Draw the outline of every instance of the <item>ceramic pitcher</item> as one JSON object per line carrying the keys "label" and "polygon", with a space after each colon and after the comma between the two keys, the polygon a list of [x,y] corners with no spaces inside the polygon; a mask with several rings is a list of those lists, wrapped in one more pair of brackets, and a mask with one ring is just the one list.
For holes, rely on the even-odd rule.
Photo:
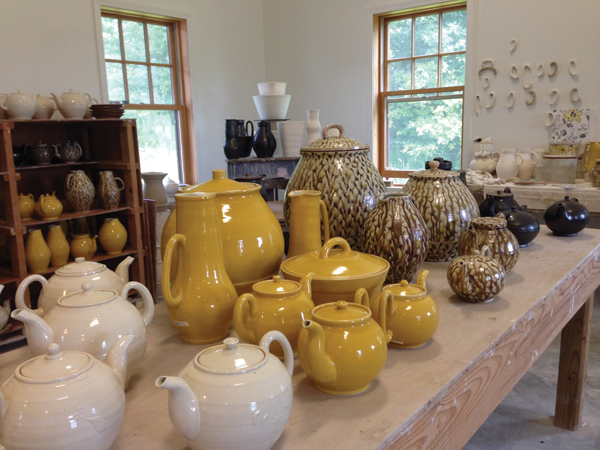
{"label": "ceramic pitcher", "polygon": [[497,153],[499,152],[494,152],[493,157],[498,156],[498,162],[496,166],[496,172],[499,178],[503,180],[511,180],[517,177],[519,171],[519,167],[515,155],[515,149],[502,149],[501,155]]}
{"label": "ceramic pitcher", "polygon": [[529,148],[519,148],[518,152],[515,156],[519,168],[517,177],[522,180],[530,180],[532,177],[536,166],[539,162],[539,158],[537,153],[533,152],[533,154]]}
{"label": "ceramic pitcher", "polygon": [[50,250],[51,256],[51,264],[55,267],[61,267],[67,264],[70,252],[70,247],[65,235],[60,224],[54,224],[49,227],[47,238],[47,244]]}
{"label": "ceramic pitcher", "polygon": [[95,196],[95,187],[90,179],[83,170],[73,170],[67,176],[64,189],[66,197],[74,211],[79,212],[89,211]]}
{"label": "ceramic pitcher", "polygon": [[33,273],[47,271],[51,257],[50,249],[48,247],[40,229],[30,229],[25,248],[26,261],[28,270]]}
{"label": "ceramic pitcher", "polygon": [[323,221],[323,233],[325,242],[329,241],[329,224],[327,207],[321,198],[321,192],[314,190],[301,190],[292,192],[288,195],[291,201],[289,227],[290,239],[289,250],[287,254],[287,258],[307,253],[318,250],[322,247],[321,232],[321,216]]}
{"label": "ceramic pitcher", "polygon": [[[113,171],[99,171],[100,179],[98,189],[98,193],[104,209],[114,209],[118,207],[120,202],[120,193],[125,187],[123,180],[118,177],[114,177]],[[117,181],[121,182],[121,187],[118,186]]]}
{"label": "ceramic pitcher", "polygon": [[[186,342],[194,344],[206,344],[225,339],[232,321],[234,305],[237,299],[237,292],[225,269],[219,226],[218,214],[215,204],[216,193],[192,193],[175,195],[176,205],[176,233],[169,239],[164,252],[162,275],[162,294],[167,305],[171,320]],[[171,269],[174,248],[178,247],[178,265],[176,277],[171,281]]]}

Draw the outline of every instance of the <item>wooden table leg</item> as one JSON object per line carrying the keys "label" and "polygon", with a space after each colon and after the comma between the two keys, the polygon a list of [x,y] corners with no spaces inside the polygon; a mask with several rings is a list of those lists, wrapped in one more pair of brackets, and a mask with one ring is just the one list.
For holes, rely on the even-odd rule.
{"label": "wooden table leg", "polygon": [[583,401],[583,394],[586,380],[589,344],[591,333],[591,324],[594,296],[593,294],[562,330],[556,403],[554,422],[555,426],[575,431],[582,421]]}

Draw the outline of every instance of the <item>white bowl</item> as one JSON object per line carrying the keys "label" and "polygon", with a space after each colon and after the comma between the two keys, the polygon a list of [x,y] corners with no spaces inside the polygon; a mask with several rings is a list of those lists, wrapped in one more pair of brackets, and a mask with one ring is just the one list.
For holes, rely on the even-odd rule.
{"label": "white bowl", "polygon": [[264,82],[262,83],[258,83],[259,94],[262,96],[269,95],[284,95],[286,88],[286,83],[282,82]]}
{"label": "white bowl", "polygon": [[253,96],[254,101],[260,118],[262,120],[281,120],[286,118],[288,108],[291,97],[291,95],[270,95],[266,96]]}

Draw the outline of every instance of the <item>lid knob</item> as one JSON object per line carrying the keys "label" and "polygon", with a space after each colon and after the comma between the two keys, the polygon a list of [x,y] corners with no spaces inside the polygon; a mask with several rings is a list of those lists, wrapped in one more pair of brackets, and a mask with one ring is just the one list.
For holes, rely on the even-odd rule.
{"label": "lid knob", "polygon": [[212,171],[213,176],[213,180],[223,180],[226,178],[225,175],[225,170],[223,169],[216,169]]}
{"label": "lid knob", "polygon": [[60,358],[62,355],[62,353],[60,353],[60,347],[57,343],[53,343],[48,346],[46,358],[51,360]]}
{"label": "lid knob", "polygon": [[280,275],[277,275],[273,276],[273,281],[276,282],[281,282],[282,280],[282,279]]}
{"label": "lid knob", "polygon": [[336,305],[336,309],[343,310],[349,309],[348,308],[348,303],[345,301],[338,301],[334,304]]}
{"label": "lid knob", "polygon": [[86,293],[91,291],[92,287],[90,283],[85,283],[83,284],[82,285],[82,290]]}
{"label": "lid knob", "polygon": [[76,257],[75,260],[76,263],[80,263],[85,262],[85,257]]}
{"label": "lid knob", "polygon": [[239,340],[236,338],[227,338],[223,341],[227,350],[233,350],[237,349],[237,344],[238,346]]}
{"label": "lid knob", "polygon": [[430,169],[437,170],[440,164],[440,162],[439,161],[434,160],[429,162]]}
{"label": "lid knob", "polygon": [[403,280],[400,282],[401,286],[407,286],[409,284],[407,280]]}

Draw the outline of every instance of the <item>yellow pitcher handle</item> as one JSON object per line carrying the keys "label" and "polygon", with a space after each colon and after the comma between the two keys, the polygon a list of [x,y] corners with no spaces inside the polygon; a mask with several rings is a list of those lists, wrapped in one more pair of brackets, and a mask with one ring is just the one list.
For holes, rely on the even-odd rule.
{"label": "yellow pitcher handle", "polygon": [[[171,269],[173,253],[175,246],[179,243],[182,249],[185,249],[187,244],[187,240],[185,236],[181,234],[174,234],[169,240],[166,247],[163,260],[162,275],[162,288],[163,298],[168,306],[173,307],[178,307],[181,302],[183,297],[183,293],[181,290],[175,293],[175,297],[173,297],[171,289]],[[183,273],[182,263],[183,265],[183,256],[180,252],[178,259],[178,264],[177,273],[179,274]]]}
{"label": "yellow pitcher handle", "polygon": [[247,329],[244,323],[243,311],[245,302],[248,303],[250,317],[254,317],[257,312],[257,301],[253,294],[247,293],[239,297],[235,304],[233,314],[233,322],[235,330],[239,337],[246,342],[255,345],[257,344],[255,335]]}
{"label": "yellow pitcher handle", "polygon": [[370,301],[367,290],[363,288],[361,288],[356,291],[354,298],[354,303],[368,307],[370,307]]}
{"label": "yellow pitcher handle", "polygon": [[319,203],[322,217],[322,221],[324,238],[324,242],[327,242],[330,238],[329,221],[328,216],[328,212],[327,207],[323,200],[319,200]]}
{"label": "yellow pitcher handle", "polygon": [[393,316],[395,312],[395,305],[394,301],[393,294],[390,290],[384,290],[379,296],[376,301],[379,301],[379,312],[380,314],[379,323],[386,337],[386,343],[390,342],[393,336],[392,330],[386,330],[386,316]]}
{"label": "yellow pitcher handle", "polygon": [[[587,166],[590,154],[589,155],[588,149],[590,146],[591,142],[589,142],[584,146],[583,155],[583,165],[584,167]],[[591,149],[590,147],[590,151],[591,153]]]}

